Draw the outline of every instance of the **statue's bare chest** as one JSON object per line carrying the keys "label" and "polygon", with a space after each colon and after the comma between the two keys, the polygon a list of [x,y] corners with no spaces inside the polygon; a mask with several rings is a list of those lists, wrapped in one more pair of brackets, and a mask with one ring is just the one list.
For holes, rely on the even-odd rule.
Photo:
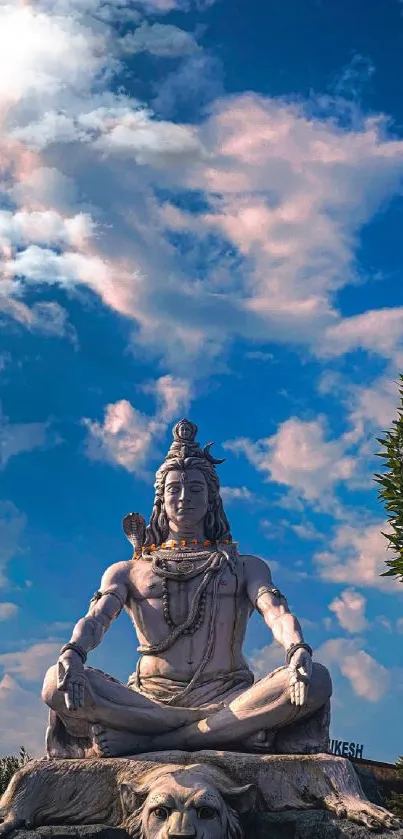
{"label": "statue's bare chest", "polygon": [[146,602],[158,600],[162,601],[168,589],[173,598],[178,597],[191,601],[204,581],[208,582],[205,589],[208,597],[214,590],[220,598],[236,598],[240,591],[241,581],[238,574],[227,565],[216,574],[208,574],[205,561],[182,560],[178,561],[173,560],[165,562],[162,570],[168,572],[167,574],[155,572],[152,561],[140,559],[135,562],[131,576],[131,600],[139,606],[142,602]]}

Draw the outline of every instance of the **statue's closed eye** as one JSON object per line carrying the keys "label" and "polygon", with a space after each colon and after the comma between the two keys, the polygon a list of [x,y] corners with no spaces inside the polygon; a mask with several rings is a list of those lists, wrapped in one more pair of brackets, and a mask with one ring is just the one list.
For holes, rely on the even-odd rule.
{"label": "statue's closed eye", "polygon": [[200,820],[210,820],[215,818],[217,814],[217,810],[213,807],[205,805],[207,806],[202,806],[197,809],[197,815]]}

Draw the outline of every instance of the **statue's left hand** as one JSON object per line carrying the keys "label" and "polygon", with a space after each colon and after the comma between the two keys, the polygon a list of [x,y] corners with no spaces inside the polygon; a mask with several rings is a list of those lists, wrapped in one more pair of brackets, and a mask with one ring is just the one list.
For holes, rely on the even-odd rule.
{"label": "statue's left hand", "polygon": [[307,650],[300,648],[294,654],[291,658],[289,665],[289,680],[290,700],[292,704],[302,707],[306,704],[310,680],[312,673],[312,660],[311,656]]}
{"label": "statue's left hand", "polygon": [[69,711],[74,711],[84,707],[85,688],[86,680],[84,666],[82,661],[78,654],[72,650],[68,650],[60,655],[57,664],[57,672],[58,676],[57,689],[65,693],[65,700],[66,706]]}

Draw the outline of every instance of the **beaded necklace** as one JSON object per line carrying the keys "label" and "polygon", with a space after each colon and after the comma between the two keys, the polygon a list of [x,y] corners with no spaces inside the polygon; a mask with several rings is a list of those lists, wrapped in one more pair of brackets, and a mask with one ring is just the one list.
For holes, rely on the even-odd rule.
{"label": "beaded necklace", "polygon": [[[175,569],[170,568],[166,557],[172,558],[168,551],[159,551],[152,559],[152,571],[162,579],[163,594],[162,599],[164,620],[173,631],[177,626],[172,619],[170,601],[169,580],[177,582],[186,582],[198,576],[203,577],[195,593],[189,612],[188,618],[184,621],[183,635],[194,635],[201,626],[204,620],[207,589],[208,582],[218,569],[217,562],[212,561],[218,557],[209,551],[206,559],[202,564],[195,567],[195,563],[181,558]],[[193,559],[206,557],[206,551],[196,554],[192,554]]]}
{"label": "beaded necklace", "polygon": [[[200,565],[195,567],[195,563],[186,561],[186,559],[181,559],[175,569],[170,568],[166,559],[166,551],[159,551],[157,556],[154,556],[152,560],[152,567],[154,574],[162,578],[162,606],[165,623],[172,629],[176,629],[176,625],[172,619],[171,610],[169,588],[168,580],[173,580],[176,582],[187,582],[206,573],[209,569],[215,570],[214,565],[212,569],[212,554],[209,552],[207,560]],[[194,635],[203,623],[206,605],[207,587],[207,581],[211,578],[209,573],[207,579],[203,578],[195,593],[194,600],[197,604],[194,614],[194,619],[183,631],[183,635]],[[203,558],[207,555],[204,550],[203,554],[196,555]],[[192,610],[191,606],[189,614]]]}
{"label": "beaded necklace", "polygon": [[[153,557],[153,570],[156,575],[162,578],[163,592],[163,611],[164,619],[171,630],[170,636],[158,644],[139,647],[138,651],[144,654],[159,654],[172,646],[173,642],[181,635],[193,635],[201,625],[204,618],[205,611],[206,591],[211,580],[223,569],[225,557],[221,552],[211,552],[205,563],[197,569],[193,568],[183,575],[169,569],[164,561],[158,561],[159,557]],[[192,598],[187,618],[178,625],[173,622],[170,607],[170,595],[168,585],[169,580],[181,581],[188,580],[201,575],[202,578]]]}
{"label": "beaded necklace", "polygon": [[[207,550],[213,551],[218,549],[220,545],[228,545],[237,546],[238,542],[231,542],[227,540],[213,542],[209,540],[198,541],[197,539],[189,540],[182,539],[178,541],[173,539],[168,542],[164,542],[160,545],[153,544],[136,549],[132,559],[149,558],[152,553],[157,552],[160,556],[163,551],[166,555],[174,551],[181,557],[187,555],[197,558],[204,555]],[[196,549],[200,546],[199,550]]]}

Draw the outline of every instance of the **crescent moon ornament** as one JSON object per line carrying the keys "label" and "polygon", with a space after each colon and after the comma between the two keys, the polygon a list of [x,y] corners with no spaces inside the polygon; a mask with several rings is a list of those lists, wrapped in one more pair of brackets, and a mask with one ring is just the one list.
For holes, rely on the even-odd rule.
{"label": "crescent moon ornament", "polygon": [[214,442],[210,442],[204,447],[203,451],[204,455],[212,464],[217,465],[221,464],[225,462],[225,458],[221,459],[217,459],[213,457],[210,453],[210,450],[214,444]]}

